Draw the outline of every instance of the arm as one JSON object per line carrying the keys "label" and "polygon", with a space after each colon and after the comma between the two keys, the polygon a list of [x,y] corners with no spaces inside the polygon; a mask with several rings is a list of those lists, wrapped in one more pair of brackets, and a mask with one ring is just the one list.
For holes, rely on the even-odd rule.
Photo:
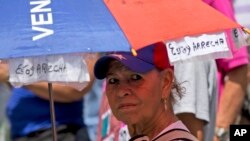
{"label": "arm", "polygon": [[205,125],[205,121],[199,119],[195,117],[195,115],[191,113],[180,113],[182,114],[177,114],[177,116],[187,127],[194,136],[196,136],[199,141],[202,141],[204,137],[204,133],[203,129]]}
{"label": "arm", "polygon": [[[87,85],[83,90],[79,91],[71,87],[62,85],[60,84],[53,83],[52,94],[53,92],[54,100],[57,102],[71,102],[79,100],[90,90],[94,81],[93,68],[96,61],[97,57],[96,58],[90,59],[85,62],[87,62],[90,76],[90,81]],[[41,98],[49,100],[48,87],[48,83],[44,82],[39,82],[41,83],[35,83],[30,85],[24,86]]]}
{"label": "arm", "polygon": [[[230,71],[227,76],[228,78],[229,79],[225,80],[225,86],[221,96],[220,103],[217,114],[216,125],[216,127],[227,128],[228,130],[231,123],[232,125],[235,121],[237,116],[240,112],[242,106],[246,88],[247,82],[246,75],[247,77],[247,65],[243,65]],[[217,141],[218,139],[216,136],[215,139]]]}
{"label": "arm", "polygon": [[2,62],[0,62],[0,82],[2,83],[3,82],[7,82],[9,77],[8,72],[8,65],[6,63]]}
{"label": "arm", "polygon": [[[79,91],[71,87],[58,84],[52,84],[52,93],[56,102],[64,102],[64,103],[76,101],[81,99],[90,89],[93,83],[93,81],[92,79],[82,91]],[[36,83],[25,86],[27,88],[33,92],[34,94],[43,99],[49,100],[48,87],[48,83],[44,82],[39,82],[41,83]]]}

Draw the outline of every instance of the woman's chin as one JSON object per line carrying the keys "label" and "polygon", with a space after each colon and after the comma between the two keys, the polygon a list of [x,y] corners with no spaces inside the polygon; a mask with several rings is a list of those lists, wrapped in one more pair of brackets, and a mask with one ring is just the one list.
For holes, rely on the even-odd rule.
{"label": "woman's chin", "polygon": [[131,117],[125,116],[127,117],[122,117],[120,120],[126,124],[128,125],[132,125],[137,124],[139,120],[138,121],[135,117]]}

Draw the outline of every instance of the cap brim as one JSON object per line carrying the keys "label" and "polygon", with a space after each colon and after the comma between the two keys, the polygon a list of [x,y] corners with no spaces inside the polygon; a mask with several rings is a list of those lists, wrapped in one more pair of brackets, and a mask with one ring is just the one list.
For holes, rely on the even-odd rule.
{"label": "cap brim", "polygon": [[[106,76],[109,68],[109,64],[112,60],[116,60],[120,62],[126,67],[132,71],[138,73],[145,73],[153,69],[154,67],[154,65],[146,62],[133,56],[131,53],[122,53],[116,56],[111,54],[106,56],[104,56],[98,59],[94,67],[94,73],[96,78],[99,79],[104,79]],[[121,58],[117,56],[122,55],[122,58]]]}

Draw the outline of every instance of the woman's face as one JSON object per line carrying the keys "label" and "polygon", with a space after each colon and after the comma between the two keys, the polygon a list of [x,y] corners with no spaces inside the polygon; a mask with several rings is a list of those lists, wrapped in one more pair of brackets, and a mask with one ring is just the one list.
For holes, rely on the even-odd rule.
{"label": "woman's face", "polygon": [[131,71],[127,69],[116,67],[113,66],[108,72],[106,79],[107,83],[106,88],[106,92],[108,99],[110,105],[113,113],[118,119],[128,124],[136,124],[140,122],[146,123],[150,120],[156,115],[160,108],[164,108],[161,102],[163,87],[162,80],[160,76],[160,72],[154,69],[149,72],[145,74],[139,74]]}

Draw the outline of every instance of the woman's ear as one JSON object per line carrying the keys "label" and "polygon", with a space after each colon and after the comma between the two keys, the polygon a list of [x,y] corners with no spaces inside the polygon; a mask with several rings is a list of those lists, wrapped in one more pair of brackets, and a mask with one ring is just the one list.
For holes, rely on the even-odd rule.
{"label": "woman's ear", "polygon": [[162,71],[161,70],[161,75],[162,87],[163,93],[162,98],[164,98],[168,97],[171,91],[174,79],[174,73],[172,69],[168,68],[169,69],[166,69]]}

